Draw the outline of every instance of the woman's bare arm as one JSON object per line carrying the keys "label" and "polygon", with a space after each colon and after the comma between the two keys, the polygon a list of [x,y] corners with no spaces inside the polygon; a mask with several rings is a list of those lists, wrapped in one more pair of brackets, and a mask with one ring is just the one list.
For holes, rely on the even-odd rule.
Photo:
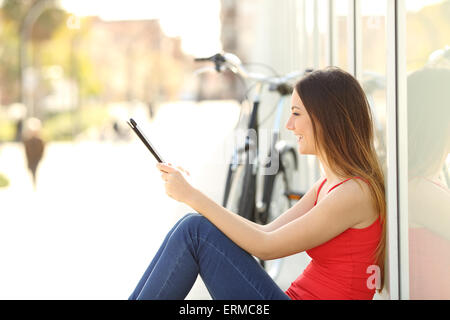
{"label": "woman's bare arm", "polygon": [[[278,218],[278,224],[285,223],[273,231],[265,231],[255,224],[251,223],[246,219],[220,206],[197,189],[186,203],[209,220],[234,242],[244,250],[257,257],[264,260],[276,259],[312,248],[333,238],[361,220],[362,208],[366,209],[366,203],[370,199],[363,195],[360,187],[355,183],[348,183],[327,196],[317,205],[305,213],[293,211],[282,219]],[[314,193],[310,189],[309,193]]]}
{"label": "woman's bare arm", "polygon": [[314,204],[317,195],[317,191],[319,184],[324,180],[321,177],[309,190],[296,204],[286,211],[273,221],[269,224],[260,226],[263,231],[268,232],[274,231],[288,223],[303,215],[313,208]]}

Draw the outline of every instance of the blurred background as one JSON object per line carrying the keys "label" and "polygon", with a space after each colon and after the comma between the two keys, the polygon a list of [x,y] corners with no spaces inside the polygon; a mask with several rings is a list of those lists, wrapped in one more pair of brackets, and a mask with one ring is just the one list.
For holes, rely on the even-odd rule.
{"label": "blurred background", "polygon": [[[235,53],[253,71],[270,74],[336,65],[354,74],[363,84],[375,118],[377,150],[388,181],[407,170],[406,180],[387,185],[387,190],[406,196],[388,200],[400,204],[401,213],[389,212],[391,235],[399,234],[399,242],[392,237],[387,259],[389,273],[387,289],[377,299],[450,298],[450,279],[449,124],[448,69],[450,62],[450,0],[399,0],[401,30],[399,38],[392,41],[392,6],[389,1],[351,0],[193,0],[189,1],[173,0],[0,0],[0,299],[126,299],[131,293],[171,225],[192,209],[167,197],[153,158],[124,122],[133,116],[166,160],[191,171],[192,182],[214,200],[221,204],[228,161],[231,155],[234,128],[239,122],[246,87],[231,73],[194,73],[202,65],[194,62],[194,57],[206,57],[221,51]],[[300,166],[294,180],[297,190],[307,190],[320,176],[320,168],[314,156],[300,156]],[[302,253],[289,259],[277,282],[285,290],[309,262],[309,257]],[[269,132],[273,123],[274,95],[266,91],[261,111],[264,121],[261,125],[263,134]],[[205,287],[199,279],[188,298],[209,299]],[[399,119],[395,109],[406,110],[398,131],[389,131],[389,124]],[[395,54],[404,66],[395,74],[389,64]],[[390,166],[389,157],[395,153],[406,167]],[[400,84],[393,96],[388,87],[394,76]],[[280,136],[287,141],[296,139],[283,129]],[[289,114],[288,104],[282,120],[282,129]],[[395,139],[397,150],[388,146]],[[261,150],[265,151],[269,144],[263,144]]]}

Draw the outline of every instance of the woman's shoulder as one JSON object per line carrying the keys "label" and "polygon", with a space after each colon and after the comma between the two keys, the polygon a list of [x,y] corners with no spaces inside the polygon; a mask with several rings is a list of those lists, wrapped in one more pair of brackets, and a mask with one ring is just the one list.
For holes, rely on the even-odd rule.
{"label": "woman's shoulder", "polygon": [[340,185],[337,189],[339,189],[338,193],[341,195],[340,200],[345,201],[349,201],[351,204],[350,209],[357,222],[352,228],[363,228],[370,225],[378,218],[379,214],[376,210],[373,200],[370,185],[366,180],[356,177],[352,177]]}
{"label": "woman's shoulder", "polygon": [[320,190],[319,189],[324,182],[326,182],[326,177],[324,176],[320,176],[314,183],[311,189],[314,189],[316,193]]}
{"label": "woman's shoulder", "polygon": [[360,196],[366,196],[370,197],[371,192],[369,183],[366,179],[359,177],[351,177],[346,183],[349,187],[350,188]]}

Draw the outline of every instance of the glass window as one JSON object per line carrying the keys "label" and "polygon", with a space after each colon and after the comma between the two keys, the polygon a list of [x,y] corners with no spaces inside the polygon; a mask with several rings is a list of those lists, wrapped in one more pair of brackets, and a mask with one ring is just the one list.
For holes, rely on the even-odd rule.
{"label": "glass window", "polygon": [[335,51],[336,49],[335,58],[336,58],[335,65],[349,72],[349,54],[348,49],[349,45],[348,41],[348,15],[349,11],[348,4],[348,0],[335,0],[334,32],[335,42]]}
{"label": "glass window", "polygon": [[407,12],[406,46],[407,72],[408,156],[408,230],[409,258],[409,299],[450,299],[450,196],[449,185],[450,115],[450,33],[450,1],[427,1],[405,0]]}
{"label": "glass window", "polygon": [[323,68],[330,65],[329,58],[329,0],[315,0],[317,7],[317,30],[318,34],[317,38],[318,44],[317,43],[318,51],[318,64],[319,68]]}
{"label": "glass window", "polygon": [[[369,102],[373,116],[375,133],[375,147],[385,175],[387,175],[386,160],[386,101],[387,97],[386,92],[386,75],[387,57],[386,52],[387,38],[386,33],[387,1],[362,0],[360,2],[359,21],[355,24],[358,26],[360,34],[357,38],[360,42],[360,49],[355,52],[360,52],[356,58],[359,59],[357,64],[361,69],[357,73],[361,79],[360,80]],[[387,283],[388,275],[385,275],[385,283],[388,290]],[[388,184],[385,187],[387,195]],[[380,298],[376,294],[375,299]]]}
{"label": "glass window", "polygon": [[305,23],[306,39],[305,43],[306,55],[306,65],[309,67],[316,67],[315,57],[314,54],[315,50],[314,33],[314,23],[315,25],[314,16],[314,1],[308,0],[304,0],[305,19]]}
{"label": "glass window", "polygon": [[387,1],[382,1],[362,0],[361,3],[361,64],[362,71],[360,80],[369,101],[374,119],[374,123],[376,132],[376,150],[386,174],[386,142],[386,67],[387,63],[386,50],[386,45],[387,41],[386,34],[386,19]]}
{"label": "glass window", "polygon": [[329,50],[328,31],[328,25],[329,21],[328,12],[329,8],[328,7],[329,2],[326,0],[305,0],[304,4],[305,16],[306,42],[305,40],[306,58],[306,66],[310,68],[323,68],[329,65],[327,58],[327,50]]}

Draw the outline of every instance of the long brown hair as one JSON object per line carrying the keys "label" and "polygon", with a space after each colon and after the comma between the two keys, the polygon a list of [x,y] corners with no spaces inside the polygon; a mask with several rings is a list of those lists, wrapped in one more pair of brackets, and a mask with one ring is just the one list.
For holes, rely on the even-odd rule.
{"label": "long brown hair", "polygon": [[380,241],[374,255],[374,260],[381,272],[381,291],[384,284],[384,265],[386,240],[386,210],[384,177],[374,145],[374,132],[373,119],[369,104],[363,89],[355,78],[350,74],[336,67],[329,67],[325,69],[314,71],[303,78],[296,84],[295,89],[303,103],[311,119],[317,152],[319,157],[342,179],[358,176],[369,182],[373,203],[379,213],[382,224],[382,233]]}

